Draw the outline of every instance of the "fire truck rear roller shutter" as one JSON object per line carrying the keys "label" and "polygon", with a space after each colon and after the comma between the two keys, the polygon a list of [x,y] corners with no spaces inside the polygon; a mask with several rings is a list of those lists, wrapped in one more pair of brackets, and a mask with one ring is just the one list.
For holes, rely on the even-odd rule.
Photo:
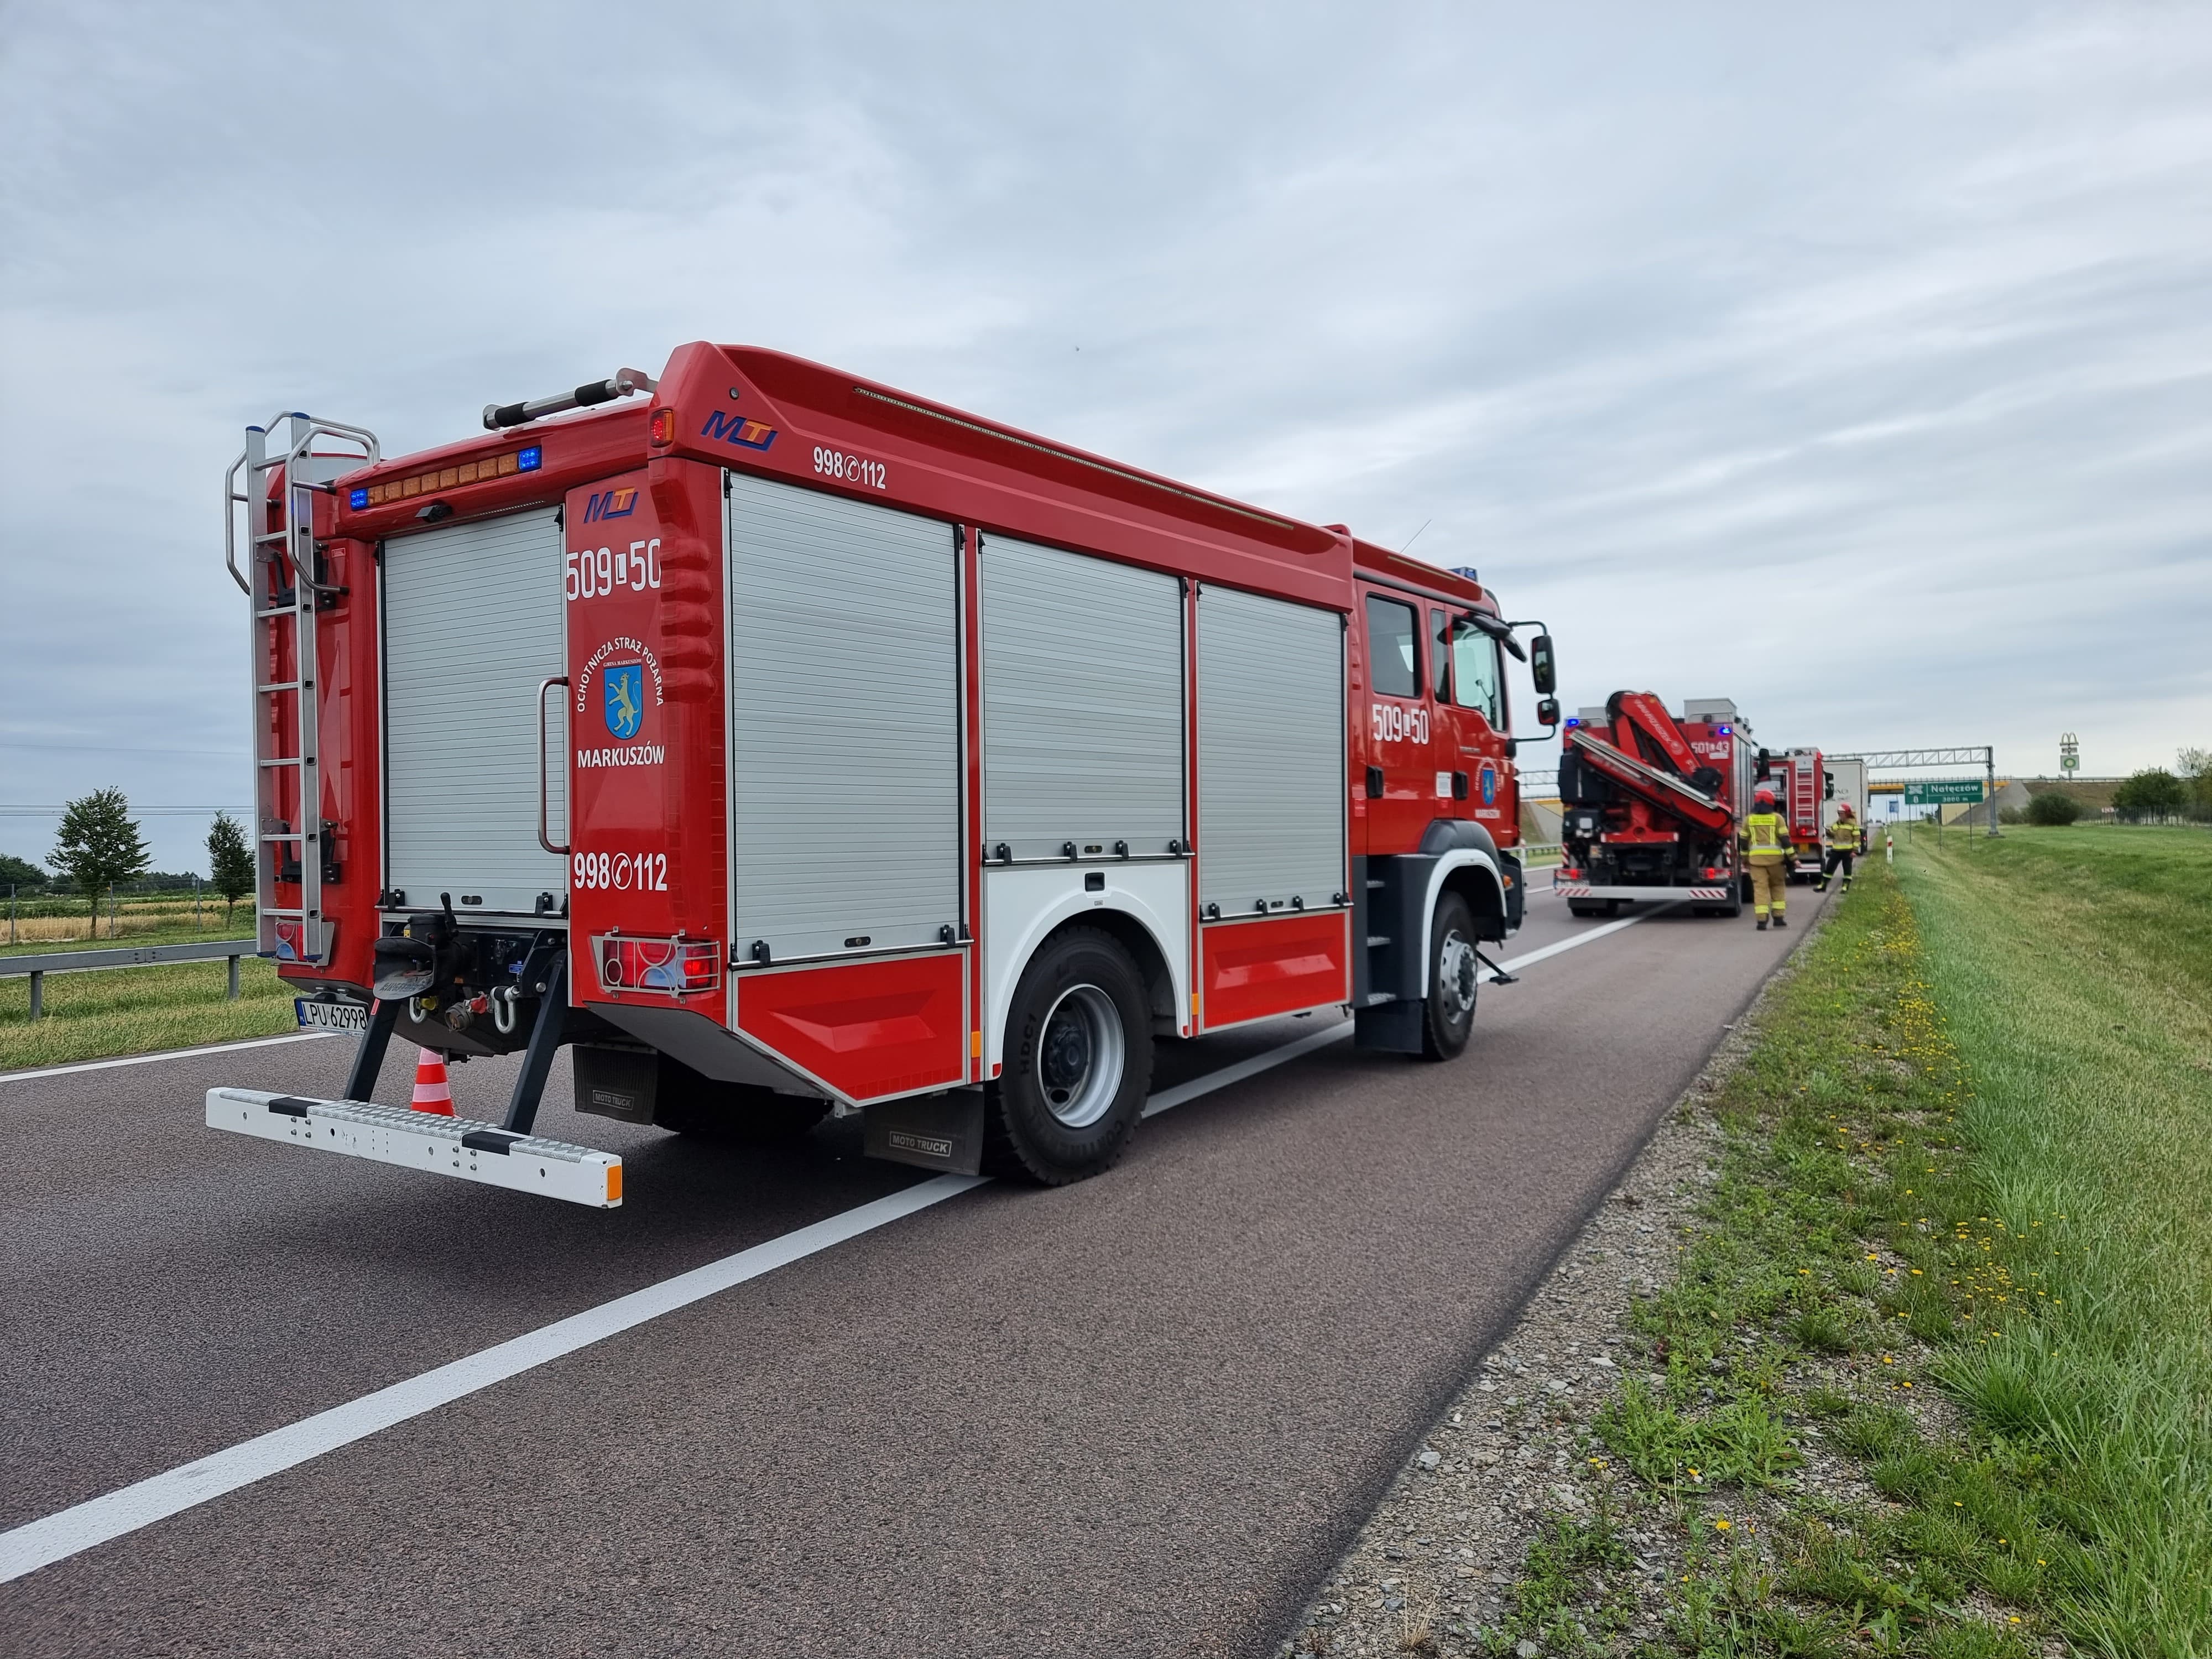
{"label": "fire truck rear roller shutter", "polygon": [[1260,898],[1324,906],[1343,888],[1346,778],[1342,623],[1336,613],[1210,586],[1199,600],[1199,848],[1202,905],[1218,905],[1223,916],[1255,914]]}
{"label": "fire truck rear roller shutter", "polygon": [[1109,856],[1118,842],[1158,856],[1183,834],[1183,635],[1182,586],[1177,578],[987,533],[981,554],[986,836],[1007,846],[1015,860],[1075,856]]}
{"label": "fire truck rear roller shutter", "polygon": [[741,474],[731,476],[728,511],[736,955],[744,961],[755,940],[776,961],[843,953],[848,938],[866,936],[872,951],[939,945],[944,927],[959,920],[957,565],[946,524]]}
{"label": "fire truck rear roller shutter", "polygon": [[[441,890],[480,898],[485,910],[532,913],[542,893],[567,891],[565,860],[544,852],[537,842],[538,718],[544,719],[549,754],[559,758],[568,744],[564,709],[554,698],[535,716],[531,696],[541,679],[563,672],[562,534],[550,510],[525,513],[391,538],[384,556],[386,755],[390,866],[386,884],[432,905]],[[565,841],[567,765],[550,766],[548,820],[555,842]]]}

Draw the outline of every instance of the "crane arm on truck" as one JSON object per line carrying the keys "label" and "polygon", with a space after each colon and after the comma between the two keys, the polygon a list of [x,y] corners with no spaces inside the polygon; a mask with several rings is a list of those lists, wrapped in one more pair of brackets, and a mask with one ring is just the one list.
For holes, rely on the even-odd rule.
{"label": "crane arm on truck", "polygon": [[1583,727],[1569,730],[1565,739],[1583,760],[1620,787],[1651,807],[1716,835],[1733,829],[1734,814],[1724,802],[1695,787],[1686,781],[1632,756]]}

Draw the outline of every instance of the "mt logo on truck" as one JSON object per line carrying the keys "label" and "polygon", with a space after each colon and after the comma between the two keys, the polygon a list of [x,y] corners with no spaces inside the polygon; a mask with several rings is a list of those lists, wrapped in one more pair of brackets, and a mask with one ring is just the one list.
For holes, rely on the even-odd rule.
{"label": "mt logo on truck", "polygon": [[[368,430],[294,414],[252,429],[231,474],[232,567],[252,613],[262,948],[311,1002],[372,1010],[341,1100],[211,1091],[210,1126],[605,1207],[623,1201],[620,1158],[532,1133],[554,1055],[571,1049],[578,1109],[718,1139],[802,1135],[827,1114],[860,1115],[872,1156],[1056,1184],[1108,1170],[1128,1146],[1149,1092],[1155,1046],[1298,1013],[1349,1009],[1363,1050],[1449,1060],[1468,1045],[1486,947],[1519,927],[1525,891],[1505,653],[1531,663],[1540,725],[1557,726],[1551,641],[1541,623],[1512,623],[1472,568],[1451,571],[775,351],[700,342],[679,348],[658,379],[632,368],[552,398],[485,408],[483,435],[388,460]],[[460,1057],[519,1056],[500,1121],[430,1119],[367,1101],[392,1037]]]}

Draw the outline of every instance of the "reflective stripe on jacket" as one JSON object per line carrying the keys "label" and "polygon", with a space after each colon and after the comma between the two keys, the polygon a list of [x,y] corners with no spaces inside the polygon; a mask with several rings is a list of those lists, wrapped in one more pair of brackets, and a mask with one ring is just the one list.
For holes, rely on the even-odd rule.
{"label": "reflective stripe on jacket", "polygon": [[1754,811],[1744,819],[1744,840],[1753,859],[1784,856],[1789,849],[1790,839],[1787,818],[1779,813]]}
{"label": "reflective stripe on jacket", "polygon": [[1826,834],[1826,845],[1832,850],[1856,851],[1861,844],[1859,827],[1855,820],[1838,819],[1829,826]]}

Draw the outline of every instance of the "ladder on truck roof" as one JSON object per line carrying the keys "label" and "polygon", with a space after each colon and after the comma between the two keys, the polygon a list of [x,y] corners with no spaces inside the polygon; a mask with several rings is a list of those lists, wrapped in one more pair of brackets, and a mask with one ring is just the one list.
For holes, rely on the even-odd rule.
{"label": "ladder on truck roof", "polygon": [[[322,817],[318,709],[317,615],[341,591],[322,580],[314,533],[313,496],[331,490],[330,480],[380,460],[379,441],[368,430],[292,411],[246,428],[245,450],[225,474],[225,557],[232,578],[249,597],[252,645],[251,704],[255,775],[255,855],[258,953],[266,957],[322,964],[330,961],[331,930],[325,919],[322,891],[332,827]],[[313,446],[323,438],[359,447],[363,453],[318,453]],[[246,507],[246,568],[241,571],[237,524],[239,507]],[[278,904],[278,881],[297,881],[298,904]],[[288,429],[271,444],[272,431],[281,420]],[[272,503],[279,522],[267,527]]]}

